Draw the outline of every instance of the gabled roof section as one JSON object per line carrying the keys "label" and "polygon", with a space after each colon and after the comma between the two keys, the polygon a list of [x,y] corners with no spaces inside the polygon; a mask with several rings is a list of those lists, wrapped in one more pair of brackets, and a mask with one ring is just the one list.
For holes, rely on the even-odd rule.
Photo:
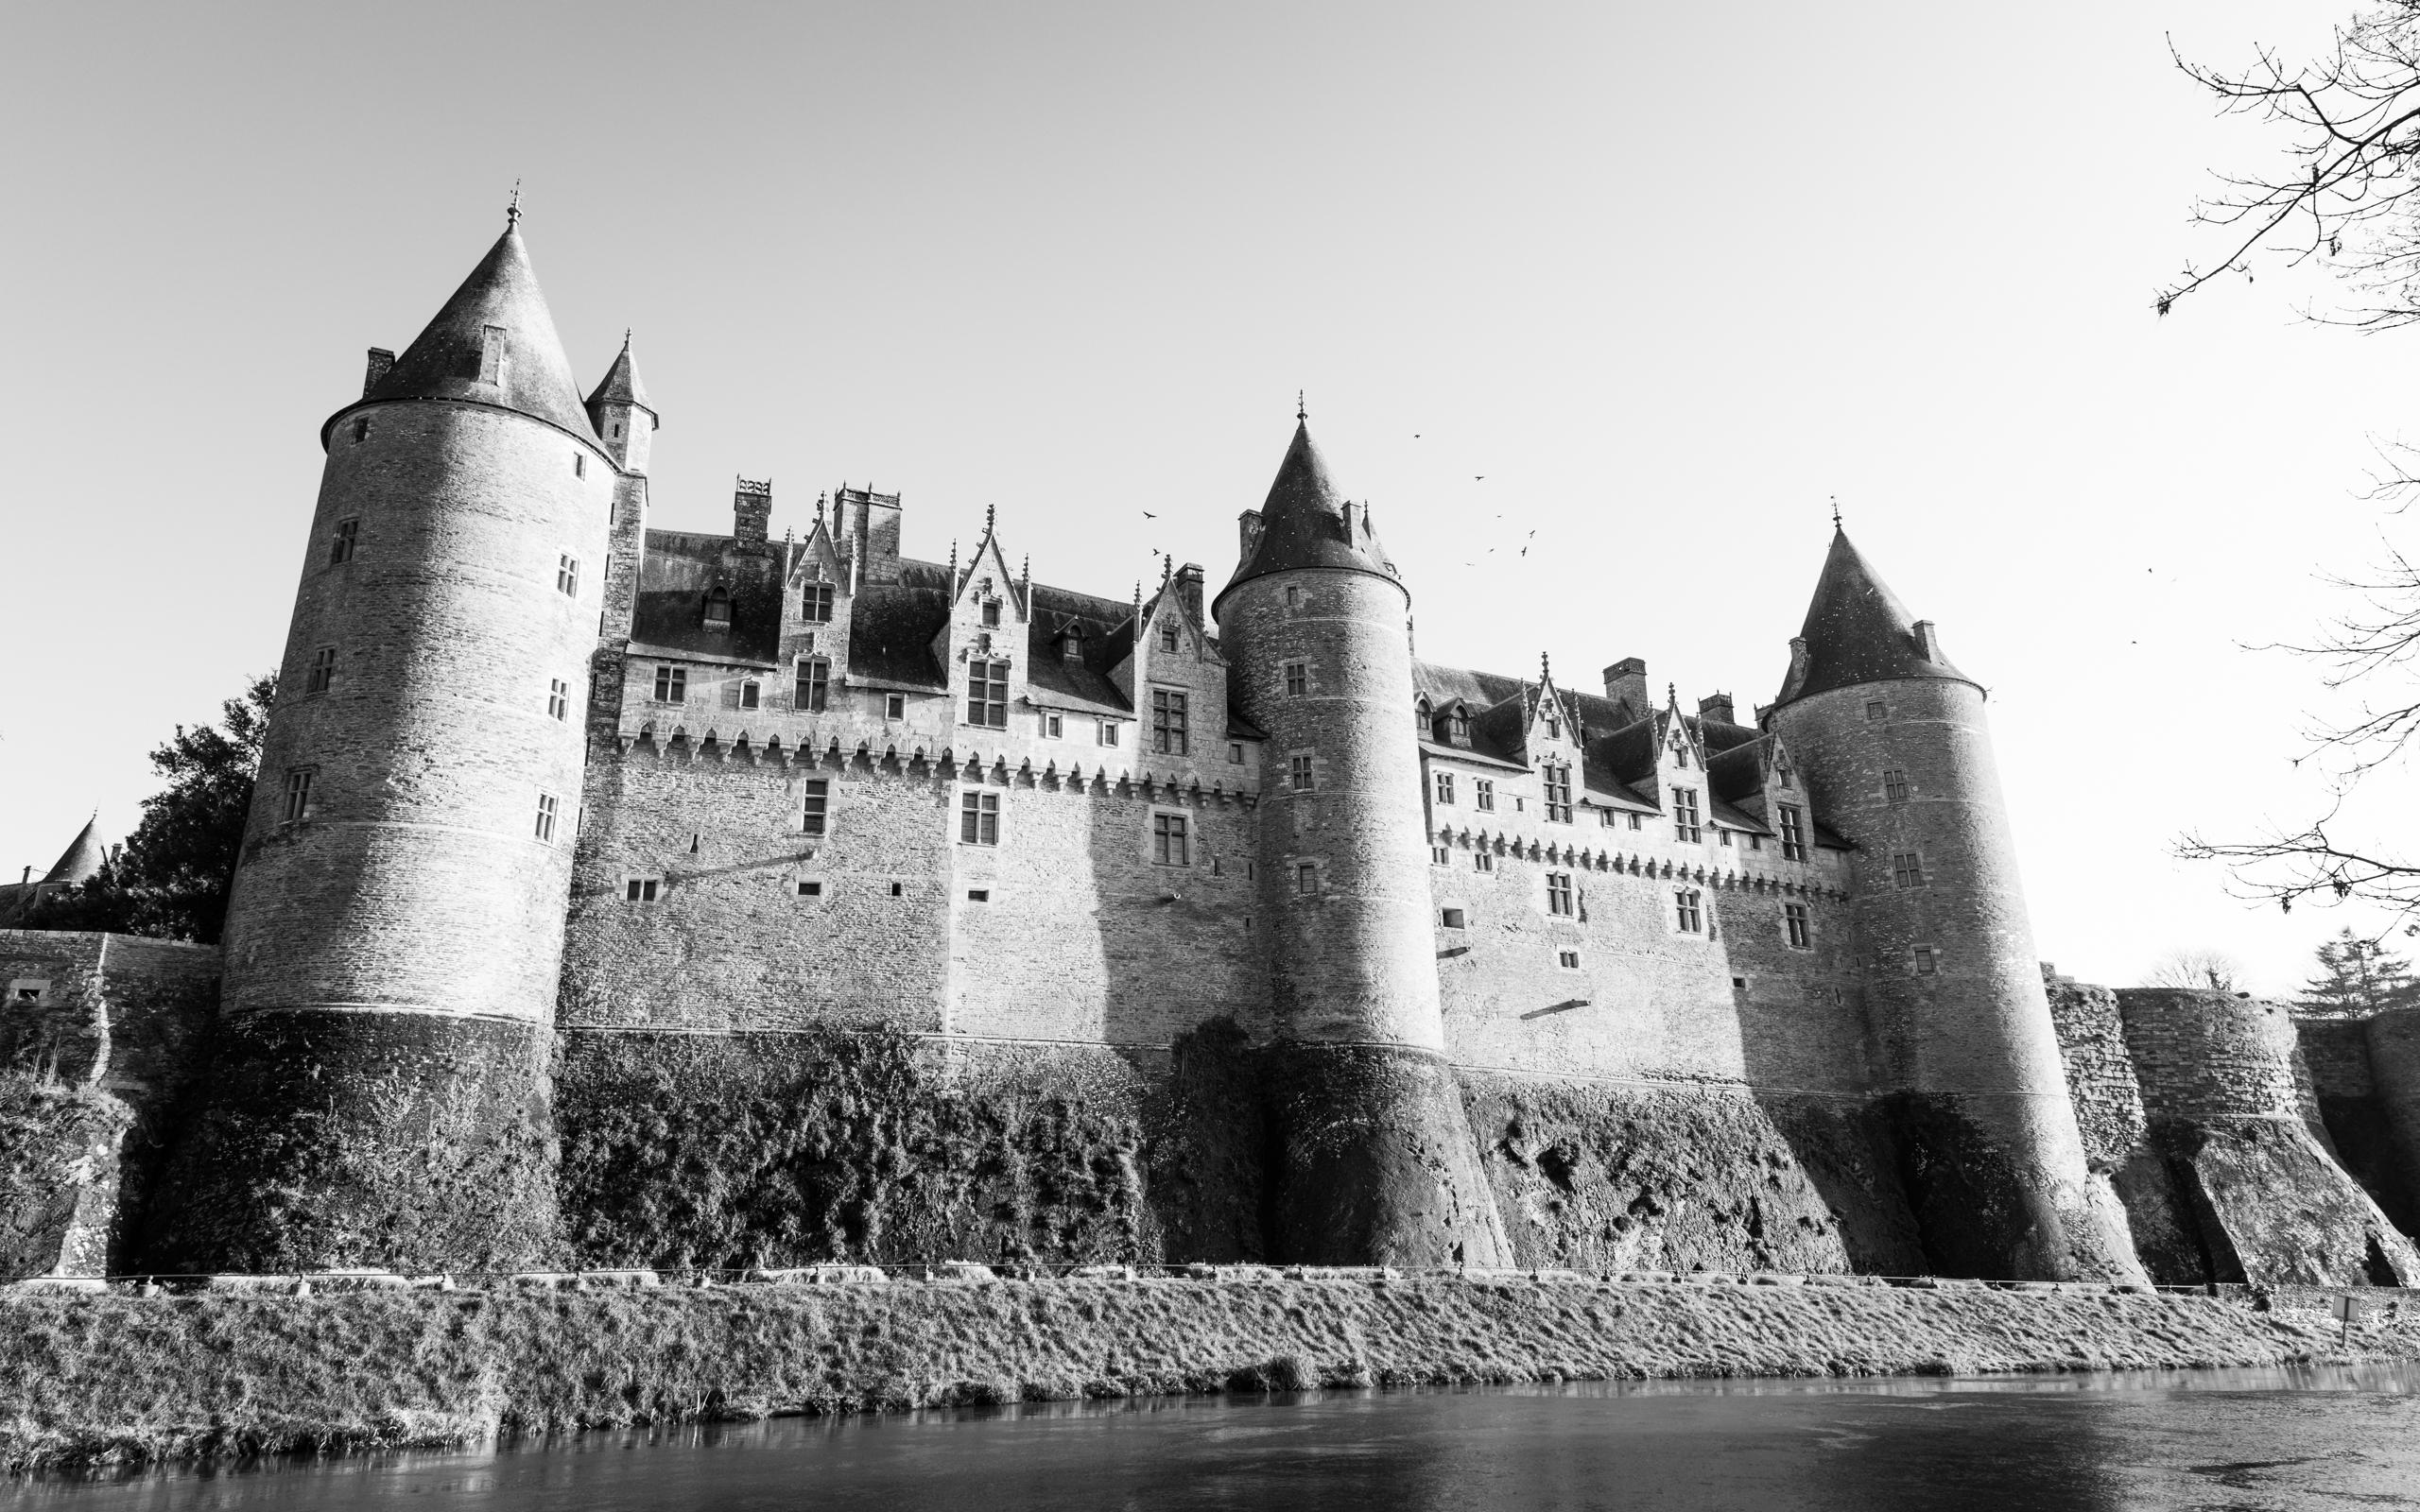
{"label": "gabled roof section", "polygon": [[1792,664],[1777,702],[1787,702],[1843,687],[1880,681],[1930,678],[1973,681],[1917,636],[1915,621],[1841,530],[1837,530],[1802,629],[1803,660],[1794,646]]}
{"label": "gabled roof section", "polygon": [[96,836],[96,816],[84,825],[67,849],[45,875],[43,882],[53,884],[79,884],[91,878],[100,870],[106,859],[105,850]]}
{"label": "gabled roof section", "polygon": [[1357,507],[1340,497],[1331,479],[1324,460],[1309,435],[1306,420],[1298,417],[1298,427],[1262,508],[1259,533],[1249,558],[1241,562],[1219,597],[1247,580],[1281,572],[1310,567],[1364,572],[1400,583],[1400,576],[1377,541],[1365,506]]}
{"label": "gabled roof section", "polygon": [[650,417],[660,420],[638,375],[632,355],[631,333],[626,330],[624,344],[605,376],[585,401],[585,409],[594,427],[596,423],[598,408],[607,404],[624,404],[646,410]]}
{"label": "gabled roof section", "polygon": [[[362,402],[427,399],[483,404],[530,416],[594,442],[596,434],[583,405],[554,323],[517,230],[509,228],[421,334],[371,389]],[[482,382],[490,327],[501,329],[505,342],[499,382]]]}

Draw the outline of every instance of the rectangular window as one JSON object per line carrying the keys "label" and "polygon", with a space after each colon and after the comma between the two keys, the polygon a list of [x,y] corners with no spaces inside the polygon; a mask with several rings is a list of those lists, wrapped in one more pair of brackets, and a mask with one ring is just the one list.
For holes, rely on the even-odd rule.
{"label": "rectangular window", "polygon": [[1571,874],[1550,870],[1547,875],[1547,891],[1548,911],[1551,915],[1568,917],[1574,914],[1572,879]]}
{"label": "rectangular window", "polygon": [[1152,724],[1153,748],[1160,753],[1189,754],[1189,737],[1187,694],[1155,688],[1152,692]]}
{"label": "rectangular window", "polygon": [[1492,779],[1478,778],[1474,780],[1473,787],[1475,806],[1481,811],[1492,812],[1495,809],[1495,784]]}
{"label": "rectangular window", "polygon": [[1892,802],[1902,802],[1908,799],[1908,787],[1907,775],[1903,769],[1886,769],[1883,775],[1886,800]]}
{"label": "rectangular window", "polygon": [[1450,865],[1450,856],[1448,849],[1443,846],[1431,846],[1432,866],[1444,867]]}
{"label": "rectangular window", "polygon": [[1289,788],[1294,791],[1311,791],[1314,786],[1313,757],[1306,755],[1296,755],[1289,758]]}
{"label": "rectangular window", "polygon": [[820,658],[804,658],[796,662],[794,672],[793,709],[798,712],[822,713],[827,710],[829,690],[829,662]]}
{"label": "rectangular window", "polygon": [[310,817],[310,802],[314,770],[310,768],[289,769],[286,780],[284,819],[287,823],[301,822]]}
{"label": "rectangular window", "polygon": [[1307,694],[1307,662],[1294,662],[1284,664],[1285,690],[1288,696],[1302,696]]}
{"label": "rectangular window", "polygon": [[626,880],[625,898],[627,902],[651,902],[657,900],[660,887],[660,879],[649,877],[633,877]]}
{"label": "rectangular window", "polygon": [[1812,945],[1808,907],[1802,903],[1787,903],[1783,906],[1788,942],[1792,949],[1808,949]]}
{"label": "rectangular window", "polygon": [[1105,747],[1117,747],[1120,741],[1118,721],[1105,719],[1098,722],[1098,744]]}
{"label": "rectangular window", "polygon": [[962,794],[960,843],[993,846],[998,843],[999,811],[999,797],[996,793],[970,791]]}
{"label": "rectangular window", "polygon": [[1912,962],[1915,974],[1927,976],[1938,974],[1938,954],[1933,946],[1919,943],[1912,948]]}
{"label": "rectangular window", "polygon": [[585,455],[581,453],[574,453],[575,466],[575,474],[577,478],[585,479]]}
{"label": "rectangular window", "polygon": [[1918,852],[1897,852],[1891,856],[1893,886],[1897,888],[1910,888],[1922,885],[1925,880],[1920,856]]}
{"label": "rectangular window", "polygon": [[899,720],[905,718],[905,695],[890,694],[885,696],[885,718],[889,720]]}
{"label": "rectangular window", "polygon": [[317,649],[306,673],[305,696],[326,693],[332,685],[336,663],[336,648],[329,646]]}
{"label": "rectangular window", "polygon": [[1302,895],[1316,895],[1319,891],[1317,866],[1313,863],[1305,862],[1297,864],[1297,892]]}
{"label": "rectangular window", "polygon": [[357,544],[359,521],[355,519],[337,522],[332,541],[329,560],[330,565],[343,564],[353,559]]}
{"label": "rectangular window", "polygon": [[801,619],[810,623],[828,623],[833,619],[834,597],[834,586],[827,583],[809,583],[802,590]]}
{"label": "rectangular window", "polygon": [[1564,970],[1578,971],[1581,966],[1581,956],[1579,952],[1571,950],[1558,951],[1558,966]]}
{"label": "rectangular window", "polygon": [[1882,700],[1871,700],[1866,703],[1865,712],[1868,722],[1879,722],[1887,717],[1887,706]]}
{"label": "rectangular window", "polygon": [[1683,933],[1701,933],[1703,927],[1702,891],[1694,888],[1682,888],[1675,891],[1676,919],[1678,927]]}
{"label": "rectangular window", "polygon": [[1054,713],[1045,715],[1045,733],[1046,737],[1055,739],[1063,737],[1063,715]]}
{"label": "rectangular window", "polygon": [[1632,813],[1627,816],[1627,828],[1632,831],[1638,831],[1643,829],[1643,816],[1636,813]]}
{"label": "rectangular window", "polygon": [[1181,637],[1179,627],[1173,624],[1166,624],[1161,627],[1159,631],[1160,648],[1167,652],[1177,652],[1181,646]]}
{"label": "rectangular window", "polygon": [[1486,850],[1479,850],[1474,854],[1474,868],[1477,872],[1492,872],[1495,869],[1494,853]]}
{"label": "rectangular window", "polygon": [[1548,822],[1572,823],[1572,800],[1571,767],[1568,764],[1547,763],[1542,766],[1547,816]]}
{"label": "rectangular window", "polygon": [[1153,859],[1155,864],[1181,867],[1189,865],[1188,820],[1184,816],[1161,814],[1154,815],[1152,827]]}
{"label": "rectangular window", "polygon": [[1803,811],[1795,805],[1777,805],[1782,850],[1785,860],[1805,861],[1807,857]]}
{"label": "rectangular window", "polygon": [[1443,805],[1455,804],[1455,774],[1442,771],[1433,774],[1435,802]]}
{"label": "rectangular window", "polygon": [[483,325],[482,334],[479,383],[500,386],[507,380],[509,339],[507,328],[496,325]]}
{"label": "rectangular window", "polygon": [[1441,910],[1441,919],[1442,927],[1453,930],[1463,930],[1466,926],[1466,914],[1462,908],[1447,907]]}
{"label": "rectangular window", "polygon": [[796,883],[796,895],[803,898],[814,898],[821,897],[822,893],[823,884],[821,880],[803,880]]}
{"label": "rectangular window", "polygon": [[1229,754],[1228,758],[1231,764],[1241,764],[1244,760],[1244,747],[1241,742],[1230,742],[1228,747]]}
{"label": "rectangular window", "polygon": [[1718,826],[1718,840],[1720,845],[1723,847],[1729,847],[1734,844],[1732,833],[1727,829]]}
{"label": "rectangular window", "polygon": [[1007,723],[1009,662],[976,658],[968,663],[968,690],[965,719],[971,725],[1006,729]]}
{"label": "rectangular window", "polygon": [[1677,839],[1685,842],[1697,843],[1703,839],[1697,790],[1676,786],[1672,791],[1673,813]]}
{"label": "rectangular window", "polygon": [[682,704],[685,702],[686,668],[677,666],[658,665],[655,672],[653,697],[657,703]]}
{"label": "rectangular window", "polygon": [[559,810],[559,799],[553,795],[541,793],[538,798],[533,837],[543,843],[553,844]]}
{"label": "rectangular window", "polygon": [[823,778],[806,779],[803,785],[802,834],[820,837],[827,833],[831,780]]}
{"label": "rectangular window", "polygon": [[1000,623],[1000,606],[998,600],[985,600],[981,606],[981,624],[987,627],[997,627]]}
{"label": "rectangular window", "polygon": [[579,564],[576,558],[568,554],[561,554],[559,558],[558,579],[557,584],[559,591],[569,596],[577,597],[579,590]]}
{"label": "rectangular window", "polygon": [[739,707],[748,710],[758,709],[761,704],[761,682],[754,679],[748,679],[741,683],[739,689]]}
{"label": "rectangular window", "polygon": [[568,684],[564,679],[551,678],[547,708],[550,716],[560,721],[566,719],[569,706]]}

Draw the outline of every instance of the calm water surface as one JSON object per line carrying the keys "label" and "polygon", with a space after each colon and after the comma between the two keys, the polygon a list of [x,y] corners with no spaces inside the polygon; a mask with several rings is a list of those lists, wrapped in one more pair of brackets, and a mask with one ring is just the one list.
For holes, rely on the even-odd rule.
{"label": "calm water surface", "polygon": [[597,1434],[493,1452],[305,1461],[118,1481],[19,1483],[12,1504],[68,1512],[270,1509],[501,1508],[603,1512],[620,1509],[924,1508],[1042,1509],[1322,1508],[1322,1512],[1412,1512],[1463,1508],[1846,1509],[2420,1508],[2420,1367],[2308,1371],[2222,1371],[2015,1380],[1667,1383],[1200,1399],[776,1422],[651,1433]]}

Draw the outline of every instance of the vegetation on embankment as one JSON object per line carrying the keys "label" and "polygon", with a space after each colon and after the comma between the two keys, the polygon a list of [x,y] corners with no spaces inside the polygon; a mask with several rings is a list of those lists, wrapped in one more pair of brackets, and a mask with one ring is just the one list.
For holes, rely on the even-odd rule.
{"label": "vegetation on embankment", "polygon": [[[13,1296],[0,1301],[0,1462],[18,1469],[271,1452],[472,1444],[508,1434],[697,1419],[1142,1394],[1659,1376],[1850,1375],[2264,1365],[2336,1356],[2335,1330],[2315,1314],[2260,1312],[2215,1298],[2094,1292],[1662,1282],[1439,1278],[1387,1280],[1093,1280],[690,1288],[599,1293],[379,1292],[308,1296]],[[2420,1338],[2373,1330],[2366,1346],[2409,1354]]]}

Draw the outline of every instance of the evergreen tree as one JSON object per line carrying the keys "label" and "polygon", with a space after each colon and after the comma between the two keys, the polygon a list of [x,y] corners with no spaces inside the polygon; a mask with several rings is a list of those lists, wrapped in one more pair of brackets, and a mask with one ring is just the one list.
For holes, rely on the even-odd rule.
{"label": "evergreen tree", "polygon": [[223,726],[177,727],[171,740],[150,752],[151,764],[168,785],[144,801],[144,816],[121,850],[97,875],[43,903],[26,921],[27,928],[107,930],[212,944],[219,938],[275,689],[272,676],[254,679],[240,696],[223,703]]}
{"label": "evergreen tree", "polygon": [[2420,1005],[2420,979],[2415,979],[2407,961],[2344,928],[2336,938],[2322,943],[2315,952],[2321,973],[2307,983],[2296,1007],[2313,1017],[2364,1016],[2387,1009]]}

